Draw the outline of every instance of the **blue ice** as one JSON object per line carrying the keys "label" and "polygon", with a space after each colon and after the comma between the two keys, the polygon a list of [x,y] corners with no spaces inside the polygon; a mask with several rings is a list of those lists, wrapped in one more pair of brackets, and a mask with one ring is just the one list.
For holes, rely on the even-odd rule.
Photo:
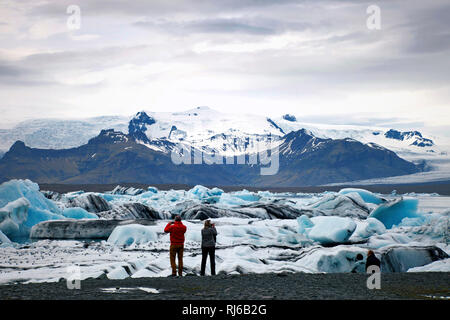
{"label": "blue ice", "polygon": [[65,217],[75,219],[98,219],[98,217],[96,214],[88,212],[85,209],[77,207],[72,207],[74,208],[68,208],[64,209],[63,213],[61,214]]}
{"label": "blue ice", "polygon": [[373,193],[369,191],[363,189],[353,188],[344,188],[339,191],[339,193],[345,195],[351,193],[358,193],[363,200],[367,203],[380,204],[384,202],[384,200]]}
{"label": "blue ice", "polygon": [[385,226],[388,229],[392,228],[395,225],[399,225],[404,218],[419,218],[422,216],[417,213],[418,203],[418,199],[399,199],[384,204],[380,204],[370,215],[370,217],[375,218],[381,221]]}
{"label": "blue ice", "polygon": [[107,241],[108,242],[117,245],[126,246],[144,244],[153,241],[157,241],[157,233],[150,226],[146,226],[137,224],[132,224],[128,225],[118,226],[113,230]]}
{"label": "blue ice", "polygon": [[310,219],[304,215],[303,215],[296,219],[299,225],[299,232],[303,234],[313,241],[317,241],[321,244],[332,244],[343,243],[347,241],[356,229],[356,223],[351,219],[346,217],[328,216],[318,216]]}

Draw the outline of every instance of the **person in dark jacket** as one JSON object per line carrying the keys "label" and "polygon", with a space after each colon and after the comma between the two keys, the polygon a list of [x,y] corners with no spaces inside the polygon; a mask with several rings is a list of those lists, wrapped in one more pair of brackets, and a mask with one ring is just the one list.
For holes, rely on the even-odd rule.
{"label": "person in dark jacket", "polygon": [[368,267],[373,265],[378,266],[379,269],[380,267],[380,260],[377,258],[372,250],[369,250],[367,256],[365,270],[366,268],[366,273],[367,271]]}
{"label": "person in dark jacket", "polygon": [[181,221],[181,217],[177,215],[174,222],[169,222],[163,231],[166,233],[170,233],[170,260],[172,271],[172,276],[176,276],[177,266],[175,262],[176,256],[178,256],[178,275],[182,277],[183,263],[183,259],[184,243],[185,239],[184,234],[187,228]]}
{"label": "person in dark jacket", "polygon": [[204,227],[201,232],[202,236],[202,246],[201,244],[202,252],[201,271],[200,273],[203,277],[205,274],[205,270],[207,257],[209,254],[210,260],[211,275],[215,275],[215,248],[217,232],[214,224],[212,224],[210,220],[205,220]]}
{"label": "person in dark jacket", "polygon": [[365,264],[363,260],[364,258],[362,254],[360,253],[359,253],[356,255],[355,264],[352,270],[351,269],[351,273],[363,273],[364,271]]}

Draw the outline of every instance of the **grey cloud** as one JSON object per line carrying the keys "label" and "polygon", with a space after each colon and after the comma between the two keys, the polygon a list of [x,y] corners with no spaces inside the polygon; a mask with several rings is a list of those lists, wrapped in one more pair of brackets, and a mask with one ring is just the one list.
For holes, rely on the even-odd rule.
{"label": "grey cloud", "polygon": [[24,87],[33,86],[47,86],[55,83],[42,78],[42,73],[38,71],[20,66],[10,65],[12,64],[2,63],[0,60],[0,85],[7,86],[26,86]]}
{"label": "grey cloud", "polygon": [[[410,42],[406,48],[406,52],[410,53],[425,54],[429,53],[431,54],[445,51],[449,51],[450,47],[450,22],[446,25],[440,26],[425,27],[420,29],[418,28],[412,32],[412,38]],[[450,17],[450,11],[449,14]]]}
{"label": "grey cloud", "polygon": [[[353,93],[404,90],[435,90],[449,85],[450,81],[448,52],[450,48],[450,3],[438,0],[429,3],[413,0],[407,3],[395,0],[376,1],[382,8],[382,30],[369,33],[365,25],[365,6],[374,2],[364,1],[310,0],[306,1],[240,0],[162,0],[142,1],[109,0],[105,1],[78,1],[84,19],[82,33],[102,35],[97,41],[72,42],[67,35],[56,35],[46,41],[15,37],[11,46],[44,48],[43,53],[33,54],[19,61],[0,62],[0,84],[17,86],[46,85],[53,88],[55,75],[60,75],[66,71],[100,71],[125,65],[145,65],[154,62],[169,66],[166,77],[172,76],[170,66],[178,64],[211,79],[242,79],[243,85],[248,81],[250,85],[224,87],[223,92],[248,98],[281,98],[291,102],[305,95],[319,95],[324,99],[338,99]],[[75,3],[71,0],[58,0],[39,5],[34,1],[28,1],[34,7],[25,14],[35,19],[65,16],[67,6]],[[299,35],[300,40],[283,47],[284,38],[280,37],[281,45],[266,49],[265,36],[276,36],[291,31],[309,31]],[[346,116],[333,121],[356,124],[400,125],[402,119],[351,119]],[[234,52],[223,49],[228,43],[237,48],[242,44],[248,52]],[[215,50],[196,51],[194,47],[199,43]],[[198,94],[211,93],[216,89],[199,88]],[[158,82],[157,75],[149,74],[147,80]]]}
{"label": "grey cloud", "polygon": [[[99,49],[92,49],[65,51],[50,53],[43,53],[31,54],[18,63],[20,63],[29,67],[36,66],[42,67],[43,65],[47,69],[55,69],[59,70],[79,68],[84,68],[92,70],[98,70],[117,65],[121,61],[132,61],[135,63],[139,62],[139,58],[148,47],[144,45],[135,45],[137,46],[121,47],[116,46],[112,47],[106,47]],[[148,63],[148,55],[146,60]]]}
{"label": "grey cloud", "polygon": [[17,76],[23,73],[23,70],[20,68],[8,65],[2,64],[0,64],[0,77],[12,77]]}
{"label": "grey cloud", "polygon": [[46,86],[63,85],[54,79],[54,76],[65,72],[78,71],[99,71],[125,63],[128,58],[133,58],[135,64],[148,62],[148,55],[145,55],[141,52],[146,49],[146,46],[134,46],[132,47],[110,47],[99,49],[91,49],[55,52],[51,53],[39,53],[29,55],[18,61],[0,61],[0,84],[6,86]]}
{"label": "grey cloud", "polygon": [[177,22],[179,21],[138,21],[133,25],[146,28],[155,29],[161,32],[168,32],[182,34],[205,33],[203,34],[214,33],[221,33],[225,34],[229,33],[238,34],[263,35],[270,35],[279,34],[291,30],[299,31],[311,27],[311,25],[306,23],[284,23],[280,21],[258,17],[253,17],[251,18],[219,18],[199,19],[191,21]]}
{"label": "grey cloud", "polygon": [[146,0],[136,0],[132,1],[122,0],[94,1],[84,1],[77,4],[70,0],[61,0],[34,7],[30,13],[33,15],[59,15],[64,12],[69,5],[75,4],[79,5],[83,14],[100,16],[113,14],[114,15],[151,16],[155,16],[178,13],[186,13],[197,14],[213,12],[236,12],[236,10],[276,6],[295,3],[311,2],[309,1],[287,0],[222,0],[218,1],[204,0],[154,0],[150,1]]}
{"label": "grey cloud", "polygon": [[[436,0],[425,5],[421,2],[413,2],[403,9],[407,14],[407,21],[397,25],[393,25],[389,32],[394,32],[404,35],[403,53],[407,54],[433,54],[439,52],[450,50],[450,3],[447,1],[442,1]],[[401,10],[400,6],[398,9]]]}

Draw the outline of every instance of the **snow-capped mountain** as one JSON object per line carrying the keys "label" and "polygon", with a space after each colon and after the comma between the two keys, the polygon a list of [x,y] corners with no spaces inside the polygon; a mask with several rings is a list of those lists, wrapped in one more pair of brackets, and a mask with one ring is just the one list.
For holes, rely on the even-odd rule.
{"label": "snow-capped mountain", "polygon": [[404,158],[412,161],[447,156],[440,138],[427,136],[417,131],[401,131],[377,127],[316,124],[302,122],[294,115],[287,114],[276,118],[270,118],[259,115],[247,114],[229,114],[206,107],[198,107],[182,112],[150,112],[142,111],[131,117],[108,116],[77,120],[68,120],[46,119],[25,121],[10,129],[0,129],[0,151],[7,151],[15,141],[21,140],[28,146],[36,148],[61,149],[81,146],[97,135],[103,129],[114,129],[128,134],[138,142],[156,151],[168,152],[178,143],[191,146],[200,150],[213,150],[225,156],[255,153],[259,145],[270,142],[272,147],[282,143],[281,138],[291,132],[306,129],[315,137],[325,139],[341,139],[350,138],[366,144],[379,145],[395,152]]}
{"label": "snow-capped mountain", "polygon": [[[182,112],[169,113],[139,112],[131,119],[129,127],[129,134],[134,137],[136,141],[156,150],[163,151],[168,151],[177,143],[190,145],[199,150],[214,150],[225,156],[254,153],[257,149],[257,144],[272,141],[281,143],[280,138],[285,134],[271,119],[260,116],[227,114],[205,107],[197,107],[197,108]],[[167,142],[172,143],[167,146]]]}
{"label": "snow-capped mountain", "polygon": [[[87,144],[75,148],[56,150],[30,148],[20,141],[16,142],[0,161],[0,181],[21,178],[27,178],[46,183],[115,183],[128,182],[156,184],[182,184],[272,186],[302,186],[323,184],[409,174],[420,172],[423,168],[399,157],[393,152],[377,145],[365,144],[352,139],[324,139],[315,137],[305,129],[289,133],[279,140],[279,148],[271,148],[269,163],[262,160],[261,155],[251,154],[245,155],[243,162],[233,161],[232,165],[220,161],[215,163],[207,162],[205,154],[201,155],[204,159],[200,163],[177,163],[173,161],[173,154],[150,148],[130,135],[109,129],[102,130],[98,136],[89,140]],[[259,158],[259,161],[250,160]]]}
{"label": "snow-capped mountain", "polygon": [[300,122],[293,115],[285,115],[280,118],[274,119],[280,128],[287,133],[301,129],[308,129],[314,136],[322,138],[341,139],[350,138],[367,144],[370,143],[382,146],[399,154],[400,156],[409,160],[418,160],[418,159],[443,156],[447,155],[448,142],[438,137],[431,137],[425,138],[419,131],[407,131],[403,132],[393,129],[389,129],[378,127],[374,127],[343,125],[332,125]]}
{"label": "snow-capped mountain", "polygon": [[412,145],[420,147],[431,147],[435,145],[431,139],[424,138],[420,132],[416,131],[410,131],[402,132],[392,129],[387,132],[384,135],[386,138],[393,139],[400,141],[407,141],[407,143],[411,143],[408,145]]}
{"label": "snow-capped mountain", "polygon": [[[251,153],[256,151],[258,142],[276,145],[281,143],[281,137],[290,132],[307,129],[316,137],[326,139],[341,139],[350,138],[368,144],[375,144],[390,149],[407,159],[416,160],[424,157],[445,154],[444,150],[431,139],[423,137],[419,131],[411,131],[401,132],[393,129],[389,130],[378,127],[373,127],[314,124],[301,122],[293,115],[284,115],[278,118],[272,118],[256,115],[244,114],[240,115],[223,113],[206,107],[198,107],[184,112],[171,113],[139,112],[130,122],[129,133],[142,143],[154,148],[156,143],[161,145],[161,140],[177,143],[187,143],[199,149],[213,149],[224,155],[234,155],[244,153]],[[158,150],[164,150],[160,146]]]}

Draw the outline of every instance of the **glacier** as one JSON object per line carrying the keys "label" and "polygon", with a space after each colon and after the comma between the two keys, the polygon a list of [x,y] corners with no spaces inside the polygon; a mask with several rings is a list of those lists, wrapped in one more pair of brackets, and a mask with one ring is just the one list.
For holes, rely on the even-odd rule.
{"label": "glacier", "polygon": [[[436,158],[447,150],[443,146],[447,146],[448,142],[444,137],[430,137],[434,141],[424,138],[421,133],[415,131],[405,132],[399,132],[381,127],[369,126],[330,125],[298,121],[299,117],[293,115],[268,118],[261,115],[224,113],[208,107],[199,107],[183,112],[150,112],[142,111],[133,116],[107,116],[75,120],[53,119],[40,119],[24,121],[13,128],[0,130],[0,150],[7,151],[15,141],[20,140],[32,147],[58,149],[81,146],[103,129],[113,129],[129,133],[144,144],[152,148],[158,148],[157,141],[161,139],[166,139],[174,143],[181,141],[187,141],[198,149],[205,147],[223,151],[228,154],[236,154],[243,153],[255,148],[254,144],[249,144],[248,140],[254,140],[259,137],[270,135],[274,141],[285,133],[299,130],[303,128],[309,130],[317,137],[338,139],[351,138],[366,143],[373,143],[400,153],[405,157]],[[394,136],[392,132],[400,133],[401,139]]]}
{"label": "glacier", "polygon": [[5,267],[0,284],[18,281],[30,282],[57,281],[65,276],[66,265],[80,265],[83,279],[103,277],[114,279],[165,276],[171,273],[168,252],[170,238],[163,231],[166,223],[179,213],[187,227],[185,247],[185,274],[200,274],[201,232],[204,219],[212,219],[218,231],[216,254],[216,272],[227,274],[298,272],[316,273],[341,272],[363,272],[368,250],[373,250],[382,263],[382,272],[403,272],[448,271],[450,210],[448,208],[449,198],[435,194],[377,194],[361,189],[343,189],[338,192],[300,193],[238,190],[230,192],[198,185],[188,190],[159,190],[153,187],[143,189],[119,186],[110,191],[100,192],[79,191],[60,194],[52,191],[40,191],[39,185],[29,180],[11,180],[0,185],[0,264]]}

